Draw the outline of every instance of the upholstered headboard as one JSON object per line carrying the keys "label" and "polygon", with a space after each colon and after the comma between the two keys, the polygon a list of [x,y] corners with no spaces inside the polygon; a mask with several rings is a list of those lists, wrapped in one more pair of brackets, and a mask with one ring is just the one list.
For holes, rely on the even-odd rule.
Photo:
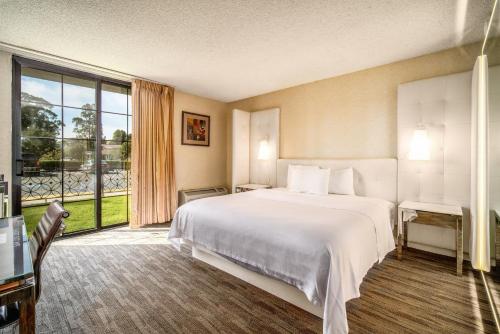
{"label": "upholstered headboard", "polygon": [[[355,191],[357,195],[380,198],[396,203],[397,201],[397,159],[279,159],[277,162],[277,183],[278,187],[286,187],[287,183],[288,165],[316,165],[322,168],[330,168],[332,171],[345,168],[352,167],[354,171]],[[330,190],[332,185],[330,181]]]}

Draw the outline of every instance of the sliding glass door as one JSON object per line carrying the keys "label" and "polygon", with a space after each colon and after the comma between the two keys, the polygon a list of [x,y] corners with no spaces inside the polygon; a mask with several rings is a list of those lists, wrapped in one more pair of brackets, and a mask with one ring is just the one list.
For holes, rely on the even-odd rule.
{"label": "sliding glass door", "polygon": [[102,226],[108,226],[127,221],[129,216],[128,203],[130,203],[130,164],[131,142],[131,88],[105,83],[103,83],[101,91],[102,95],[102,109],[100,123],[102,125],[101,156],[102,172],[101,177],[102,185]]}
{"label": "sliding glass door", "polygon": [[67,233],[87,231],[128,222],[128,217],[131,125],[130,86],[126,83],[113,81],[88,74],[20,58],[14,58],[13,113],[13,153],[15,157],[13,185],[13,214],[24,214],[28,229],[33,229],[51,201],[59,199],[70,213],[70,217],[65,220]]}

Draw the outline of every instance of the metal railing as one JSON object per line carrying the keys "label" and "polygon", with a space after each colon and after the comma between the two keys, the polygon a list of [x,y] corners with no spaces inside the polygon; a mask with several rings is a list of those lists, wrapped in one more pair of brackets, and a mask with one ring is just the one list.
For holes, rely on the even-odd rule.
{"label": "metal railing", "polygon": [[[21,198],[24,206],[40,204],[56,198],[61,198],[75,200],[84,199],[88,199],[94,195],[96,190],[96,175],[89,171],[67,171],[47,172],[41,171],[34,173],[27,173],[21,179]],[[130,172],[126,170],[112,170],[102,174],[102,194],[108,194],[115,193],[120,194],[127,193],[128,187],[130,183]]]}

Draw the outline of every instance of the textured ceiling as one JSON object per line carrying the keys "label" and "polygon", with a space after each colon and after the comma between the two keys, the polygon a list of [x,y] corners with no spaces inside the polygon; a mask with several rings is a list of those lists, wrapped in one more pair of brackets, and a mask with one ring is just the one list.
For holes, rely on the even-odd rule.
{"label": "textured ceiling", "polygon": [[0,41],[136,75],[172,85],[184,91],[224,101],[232,101],[276,90],[441,50],[481,39],[492,1],[488,0],[407,0],[296,1],[282,0],[227,1],[193,0],[165,1],[161,0],[139,1],[12,1],[0,0]]}

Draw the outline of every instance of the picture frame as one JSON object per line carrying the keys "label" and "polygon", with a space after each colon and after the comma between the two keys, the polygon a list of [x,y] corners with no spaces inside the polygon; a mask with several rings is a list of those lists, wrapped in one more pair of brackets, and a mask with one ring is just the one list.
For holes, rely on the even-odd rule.
{"label": "picture frame", "polygon": [[186,111],[182,111],[182,134],[181,143],[182,145],[205,146],[210,146],[210,116],[208,115],[199,114]]}

